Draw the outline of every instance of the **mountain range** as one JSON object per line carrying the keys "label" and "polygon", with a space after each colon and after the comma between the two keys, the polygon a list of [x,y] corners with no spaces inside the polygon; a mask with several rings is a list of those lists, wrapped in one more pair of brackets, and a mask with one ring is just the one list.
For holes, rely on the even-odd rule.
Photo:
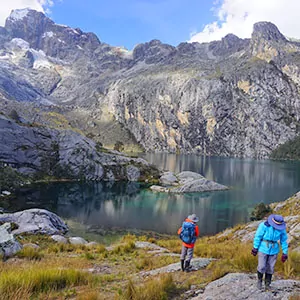
{"label": "mountain range", "polygon": [[208,155],[266,158],[280,145],[297,137],[300,129],[300,43],[286,38],[273,23],[259,22],[254,25],[251,38],[243,40],[230,33],[221,40],[208,43],[182,43],[175,47],[156,40],[137,45],[132,51],[109,45],[99,40],[95,34],[84,32],[80,29],[56,24],[43,13],[28,9],[13,11],[7,19],[4,27],[0,27],[0,112],[7,116],[13,109],[22,118],[31,124],[39,124],[60,130],[75,130],[107,148],[113,148],[116,143],[123,144],[126,150],[159,151]]}

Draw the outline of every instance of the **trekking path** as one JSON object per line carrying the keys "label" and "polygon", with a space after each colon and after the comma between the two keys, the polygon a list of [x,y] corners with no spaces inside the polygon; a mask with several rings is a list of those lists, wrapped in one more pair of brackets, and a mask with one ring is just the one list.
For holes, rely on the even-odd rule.
{"label": "trekking path", "polygon": [[[163,255],[176,256],[180,257],[180,254],[170,252],[168,249],[159,246],[148,242],[139,242],[139,241],[135,243],[136,248],[141,248],[148,249],[148,251],[147,252],[152,254],[155,253],[155,255]],[[143,276],[144,277],[151,276],[164,273],[169,273],[174,272],[181,271],[181,265],[179,261],[178,263],[174,263],[154,270],[140,272],[139,275]],[[192,260],[191,267],[190,271],[196,271],[204,268],[214,259],[206,258],[193,258]]]}
{"label": "trekking path", "polygon": [[[244,299],[253,300],[277,300],[300,299],[300,281],[290,280],[275,280],[271,282],[271,291],[258,290],[256,286],[257,279],[256,275],[252,274],[236,273],[230,273],[223,277],[208,284],[202,292],[202,294],[200,290],[200,294],[190,299],[195,300],[240,300]],[[293,295],[296,298],[292,298]]]}

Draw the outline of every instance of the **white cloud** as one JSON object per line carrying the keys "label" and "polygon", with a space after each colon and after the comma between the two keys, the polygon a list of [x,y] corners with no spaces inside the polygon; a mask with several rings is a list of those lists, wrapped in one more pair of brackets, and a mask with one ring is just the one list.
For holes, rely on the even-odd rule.
{"label": "white cloud", "polygon": [[54,4],[53,0],[5,0],[1,0],[0,11],[0,26],[4,26],[6,18],[8,17],[13,9],[16,9],[29,8],[37,10],[37,11],[48,12],[49,8],[50,7]]}
{"label": "white cloud", "polygon": [[205,25],[204,29],[200,32],[191,34],[189,42],[208,42],[214,40],[219,40],[227,34],[232,33],[242,38],[249,38],[251,35],[254,23],[261,21],[269,21],[275,24],[286,37],[300,38],[300,30],[299,32],[300,22],[299,14],[300,8],[300,0],[224,0],[222,1],[215,1],[213,9],[217,19],[215,22]]}

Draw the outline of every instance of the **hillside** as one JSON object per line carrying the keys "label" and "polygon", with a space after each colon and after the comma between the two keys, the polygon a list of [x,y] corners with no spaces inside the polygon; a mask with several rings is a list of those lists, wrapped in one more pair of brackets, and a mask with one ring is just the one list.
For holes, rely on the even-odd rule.
{"label": "hillside", "polygon": [[218,41],[207,43],[182,43],[175,47],[156,40],[137,45],[132,51],[106,44],[98,39],[96,35],[66,26],[58,25],[41,13],[31,10],[14,10],[6,21],[5,27],[0,27],[0,111],[8,115],[13,109],[31,122],[38,122],[60,128],[71,127],[78,128],[89,137],[109,148],[113,148],[117,142],[125,144],[125,150],[165,151],[211,155],[266,158],[280,145],[296,137],[299,133],[300,103],[299,89],[300,43],[286,39],[273,23],[263,22],[255,24],[251,39],[241,39],[231,34]]}
{"label": "hillside", "polygon": [[[300,237],[299,218],[299,206],[300,192],[286,201],[272,205],[274,212],[283,214],[288,225],[289,237],[289,259],[284,265],[278,257],[271,291],[260,290],[256,289],[256,276],[257,258],[251,255],[253,235],[260,221],[237,226],[215,236],[199,238],[196,243],[191,272],[182,272],[180,268],[179,255],[181,248],[181,241],[175,236],[160,236],[150,231],[143,236],[126,235],[111,243],[106,235],[102,243],[88,242],[78,237],[36,235],[20,233],[16,239],[24,246],[15,256],[0,263],[0,293],[1,299],[78,299],[90,300],[95,299],[146,300],[171,299],[228,299],[232,300],[253,299],[287,299],[291,300],[298,299],[300,295],[300,251],[298,242]],[[28,225],[12,231],[21,233],[24,228],[33,230],[49,223],[49,217],[42,221],[39,217],[29,226],[30,218],[21,218],[21,213],[17,219]],[[55,221],[62,227],[64,222]],[[51,230],[53,235],[53,227],[48,226]],[[36,213],[40,210],[30,210]],[[7,219],[6,213],[2,218]]]}

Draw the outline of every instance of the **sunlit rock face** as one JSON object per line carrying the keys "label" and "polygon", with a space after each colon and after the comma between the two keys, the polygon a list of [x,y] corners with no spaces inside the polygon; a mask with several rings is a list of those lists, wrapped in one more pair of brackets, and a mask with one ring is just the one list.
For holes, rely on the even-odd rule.
{"label": "sunlit rock face", "polygon": [[[0,85],[1,99],[12,102],[28,101],[43,110],[53,104],[64,116],[96,141],[100,141],[103,145],[112,145],[119,141],[126,145],[137,144],[147,151],[163,151],[212,155],[265,158],[279,145],[293,138],[299,133],[300,103],[299,88],[300,46],[299,42],[291,42],[283,36],[274,24],[267,22],[255,23],[251,39],[241,39],[231,33],[221,40],[203,44],[195,43],[182,43],[175,47],[156,40],[137,45],[131,52],[121,47],[113,47],[102,42],[92,33],[85,33],[80,30],[56,24],[42,13],[31,10],[18,10],[13,12],[7,20],[4,28],[0,28]],[[0,109],[6,110],[4,105],[0,103]],[[45,122],[40,112],[40,122]],[[30,119],[31,115],[27,113],[26,117]]]}

